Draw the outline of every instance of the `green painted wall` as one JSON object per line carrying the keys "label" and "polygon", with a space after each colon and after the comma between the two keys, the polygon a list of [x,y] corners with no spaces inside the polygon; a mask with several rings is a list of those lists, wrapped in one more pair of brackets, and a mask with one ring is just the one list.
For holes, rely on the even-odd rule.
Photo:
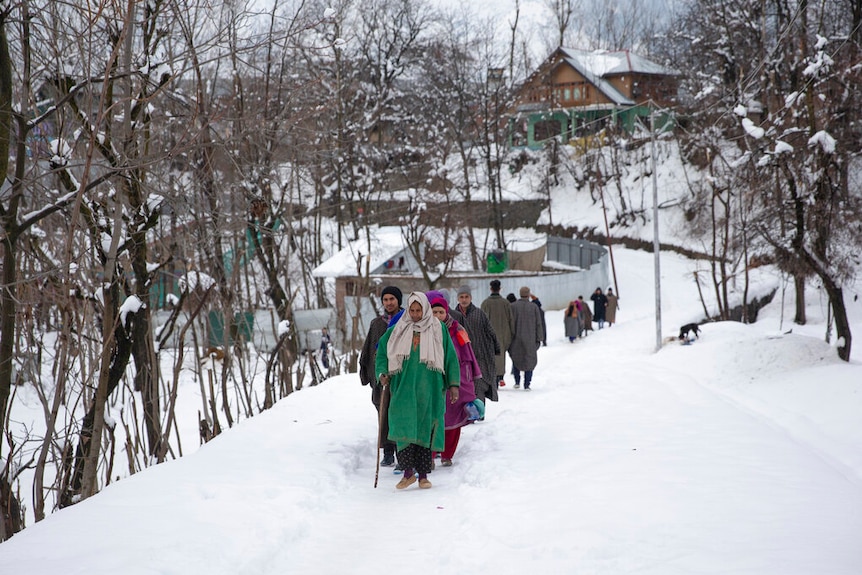
{"label": "green painted wall", "polygon": [[[549,138],[558,138],[565,143],[572,139],[573,127],[593,124],[604,120],[613,123],[627,132],[633,132],[640,118],[642,123],[649,125],[650,106],[636,106],[624,109],[596,110],[574,109],[565,110],[536,112],[526,116],[527,121],[526,146],[515,146],[512,134],[509,138],[509,147],[526,147],[532,149],[540,149]],[[556,121],[560,123],[559,130],[554,130],[554,134],[544,137],[541,133],[537,135],[537,125],[549,121]],[[671,114],[661,113],[656,118],[656,127],[661,130],[668,129],[673,124]],[[585,133],[593,133],[598,130],[586,130]]]}

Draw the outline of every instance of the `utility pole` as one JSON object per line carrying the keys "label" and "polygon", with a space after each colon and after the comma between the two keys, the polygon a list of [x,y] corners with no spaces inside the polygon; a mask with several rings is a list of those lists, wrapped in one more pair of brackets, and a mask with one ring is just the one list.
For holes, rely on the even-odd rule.
{"label": "utility pole", "polygon": [[654,258],[655,294],[656,343],[656,351],[660,350],[662,345],[661,314],[660,268],[660,249],[659,232],[658,209],[658,198],[657,179],[655,134],[654,111],[651,107],[650,114],[651,158],[652,181],[653,187],[653,228],[654,236],[653,240]]}
{"label": "utility pole", "polygon": [[613,281],[613,286],[616,291],[617,298],[619,298],[620,294],[618,286],[612,247],[612,243],[609,228],[606,205],[604,195],[604,187],[602,177],[601,168],[598,164],[596,172],[598,186],[602,203],[602,208],[606,232],[607,243],[610,259]]}

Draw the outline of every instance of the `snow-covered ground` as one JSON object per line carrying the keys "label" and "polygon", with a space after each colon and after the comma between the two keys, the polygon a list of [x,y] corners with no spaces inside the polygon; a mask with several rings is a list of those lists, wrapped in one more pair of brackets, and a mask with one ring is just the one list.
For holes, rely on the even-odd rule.
{"label": "snow-covered ground", "polygon": [[[505,386],[498,403],[489,404],[486,421],[465,428],[454,466],[432,472],[433,489],[395,491],[396,476],[384,468],[374,489],[376,418],[368,390],[355,375],[339,376],[291,395],[265,414],[247,420],[190,455],[114,483],[96,497],[52,515],[0,545],[0,573],[55,574],[373,574],[405,569],[422,574],[485,573],[716,574],[857,575],[862,571],[862,363],[838,361],[834,347],[823,342],[825,312],[817,293],[810,291],[810,324],[802,328],[782,319],[778,296],[754,325],[707,323],[699,340],[687,347],[674,342],[656,352],[652,254],[615,249],[621,301],[618,323],[571,345],[563,336],[561,311],[547,311],[548,347],[542,348],[531,394]],[[686,259],[662,256],[662,334],[675,336],[680,324],[702,315]],[[862,303],[851,297],[847,298],[855,334],[862,328]],[[198,384],[186,382],[181,392],[192,397]]]}

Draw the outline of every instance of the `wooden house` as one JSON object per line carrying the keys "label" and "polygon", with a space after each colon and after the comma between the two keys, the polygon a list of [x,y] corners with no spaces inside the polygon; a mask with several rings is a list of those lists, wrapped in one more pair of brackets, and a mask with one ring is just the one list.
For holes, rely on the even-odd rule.
{"label": "wooden house", "polygon": [[513,103],[508,112],[510,123],[510,146],[538,148],[547,140],[558,138],[565,143],[599,133],[610,126],[627,131],[634,129],[639,118],[649,117],[651,110],[665,110],[658,115],[667,115],[667,109],[675,104],[678,73],[629,51],[585,51],[559,47],[516,91]]}

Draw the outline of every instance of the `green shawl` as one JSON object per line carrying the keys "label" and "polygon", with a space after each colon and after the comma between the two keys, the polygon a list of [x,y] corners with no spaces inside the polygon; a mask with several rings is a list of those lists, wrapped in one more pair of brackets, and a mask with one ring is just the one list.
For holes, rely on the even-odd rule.
{"label": "green shawl", "polygon": [[379,341],[376,359],[376,374],[390,373],[389,439],[395,442],[399,451],[411,444],[415,444],[441,452],[445,449],[444,424],[446,393],[448,387],[458,387],[460,383],[460,368],[457,354],[448,331],[442,322],[438,322],[442,333],[444,369],[442,373],[430,369],[420,361],[419,348],[412,349],[409,356],[405,358],[398,373],[391,373],[388,354],[384,352],[394,328],[389,328]]}

